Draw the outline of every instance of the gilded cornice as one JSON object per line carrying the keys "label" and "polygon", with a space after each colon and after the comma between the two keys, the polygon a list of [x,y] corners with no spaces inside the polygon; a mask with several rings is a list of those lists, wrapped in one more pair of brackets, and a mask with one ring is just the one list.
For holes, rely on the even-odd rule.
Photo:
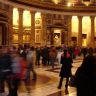
{"label": "gilded cornice", "polygon": [[96,13],[96,7],[94,6],[71,6],[71,7],[60,5],[61,4],[56,5],[51,3],[47,3],[35,1],[33,0],[34,1],[28,0],[8,0],[10,1],[21,4],[32,7],[46,10],[49,10],[63,12],[78,12],[82,13],[80,12],[87,13]]}

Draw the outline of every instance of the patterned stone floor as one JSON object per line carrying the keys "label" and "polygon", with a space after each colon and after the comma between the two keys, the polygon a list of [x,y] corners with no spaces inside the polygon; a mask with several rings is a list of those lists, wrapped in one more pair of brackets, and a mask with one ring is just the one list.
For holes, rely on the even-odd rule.
{"label": "patterned stone floor", "polygon": [[[67,93],[66,91],[64,87],[64,85],[61,89],[57,89],[58,84],[60,77],[59,79],[59,74],[61,65],[60,64],[56,64],[56,66],[54,70],[51,69],[51,66],[44,66],[46,67],[42,66],[36,67],[37,79],[36,81],[31,80],[30,86],[27,88],[26,87],[24,83],[25,82],[21,82],[21,83],[18,93],[19,95],[17,96],[76,96],[76,89],[72,87],[68,87]],[[73,63],[72,74],[75,74],[76,70],[80,65],[82,62],[83,57],[82,59],[82,57],[78,57]],[[28,93],[27,89],[30,88],[30,93]],[[65,81],[64,79],[63,86],[65,82]],[[7,88],[6,86],[6,90],[7,92]]]}

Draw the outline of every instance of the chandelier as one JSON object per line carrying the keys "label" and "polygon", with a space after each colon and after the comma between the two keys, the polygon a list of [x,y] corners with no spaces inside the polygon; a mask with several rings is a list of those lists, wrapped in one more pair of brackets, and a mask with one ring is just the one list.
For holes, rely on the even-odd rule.
{"label": "chandelier", "polygon": [[52,0],[52,2],[54,2],[56,4],[60,3],[62,0]]}

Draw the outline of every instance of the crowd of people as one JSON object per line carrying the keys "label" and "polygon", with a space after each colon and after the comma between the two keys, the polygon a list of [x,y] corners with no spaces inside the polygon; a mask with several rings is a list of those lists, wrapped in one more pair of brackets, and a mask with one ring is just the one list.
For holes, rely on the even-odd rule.
{"label": "crowd of people", "polygon": [[[96,76],[95,78],[96,73],[95,72],[96,64],[95,56],[93,56],[93,49],[91,48],[81,48],[77,46],[73,47],[65,47],[67,46],[59,47],[53,47],[55,46],[47,47],[48,46],[43,47],[39,47],[35,48],[32,46],[19,46],[18,48],[15,46],[0,46],[0,96],[4,96],[5,90],[4,91],[5,87],[4,83],[6,80],[8,87],[9,91],[8,96],[18,96],[18,93],[17,93],[19,85],[21,80],[24,81],[25,84],[27,89],[29,90],[28,86],[30,81],[30,74],[31,70],[33,74],[32,80],[35,80],[35,82],[37,78],[37,74],[35,70],[35,66],[39,66],[42,64],[42,66],[46,66],[48,65],[52,66],[52,70],[53,68],[54,70],[56,59],[57,61],[58,53],[61,52],[61,57],[58,63],[62,64],[61,70],[60,73],[60,81],[58,87],[60,89],[61,89],[63,80],[63,78],[66,78],[66,81],[65,88],[68,89],[68,85],[69,79],[72,74],[71,71],[73,60],[74,59],[82,54],[83,54],[84,58],[82,65],[79,67],[76,73],[76,77],[77,87],[77,96],[96,96],[95,92],[96,92],[96,88],[95,84]],[[82,92],[88,92],[84,90],[87,88],[88,91],[90,89],[90,95],[88,95],[89,93],[84,95],[78,95],[79,94]],[[92,82],[92,86],[90,85]],[[86,86],[84,86],[85,83]],[[92,88],[92,90],[91,90],[90,88]],[[94,93],[95,95],[93,95]],[[41,61],[42,59],[42,62]],[[87,81],[89,82],[86,82]]]}

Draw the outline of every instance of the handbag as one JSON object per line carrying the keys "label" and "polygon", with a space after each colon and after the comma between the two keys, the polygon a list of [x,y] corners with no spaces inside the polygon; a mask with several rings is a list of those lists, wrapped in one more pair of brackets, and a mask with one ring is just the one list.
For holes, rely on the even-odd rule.
{"label": "handbag", "polygon": [[76,87],[76,77],[73,75],[72,75],[69,80],[69,86],[74,87]]}

